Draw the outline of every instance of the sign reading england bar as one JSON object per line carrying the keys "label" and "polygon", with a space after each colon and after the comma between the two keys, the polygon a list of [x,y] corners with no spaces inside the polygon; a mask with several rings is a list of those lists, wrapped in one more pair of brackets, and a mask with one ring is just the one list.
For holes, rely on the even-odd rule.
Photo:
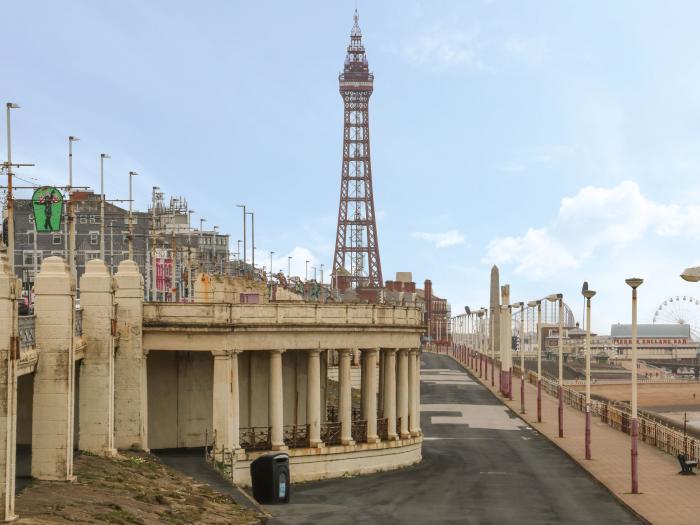
{"label": "sign reading england bar", "polygon": [[39,232],[56,232],[61,230],[63,194],[54,187],[43,186],[34,191],[32,198],[33,211],[36,229]]}

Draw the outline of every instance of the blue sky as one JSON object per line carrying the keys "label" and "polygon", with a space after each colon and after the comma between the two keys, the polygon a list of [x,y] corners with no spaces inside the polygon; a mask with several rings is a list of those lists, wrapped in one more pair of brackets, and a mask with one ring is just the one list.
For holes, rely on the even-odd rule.
{"label": "blue sky", "polygon": [[[700,263],[700,176],[700,59],[696,24],[700,9],[696,2],[394,1],[359,1],[360,22],[375,83],[370,112],[374,180],[382,263],[385,279],[400,271],[413,271],[416,281],[432,278],[436,292],[453,302],[453,311],[487,303],[489,266],[496,261],[515,301],[563,291],[580,313],[580,283],[586,278],[599,293],[594,300],[594,328],[607,334],[610,322],[629,321],[629,293],[623,281],[634,273],[648,280],[640,290],[640,320],[650,320],[657,305],[669,296],[700,293],[677,277],[683,267]],[[256,212],[257,260],[268,265],[270,249],[276,252],[275,268],[286,268],[286,256],[293,253],[295,273],[303,273],[304,259],[331,265],[340,178],[342,106],[337,83],[352,22],[353,1],[101,1],[27,1],[2,4],[4,27],[2,99],[22,104],[13,114],[14,160],[37,164],[20,175],[58,184],[66,182],[66,136],[73,134],[82,138],[75,148],[75,184],[98,186],[99,153],[111,154],[106,166],[107,192],[114,197],[126,197],[128,171],[136,170],[137,207],[146,208],[153,184],[170,194],[187,196],[192,208],[237,239],[242,224],[236,203],[245,203]]]}

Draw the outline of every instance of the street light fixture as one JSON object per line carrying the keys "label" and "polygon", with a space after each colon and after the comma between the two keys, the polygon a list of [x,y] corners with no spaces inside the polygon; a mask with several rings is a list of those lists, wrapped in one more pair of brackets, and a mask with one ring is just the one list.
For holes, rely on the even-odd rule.
{"label": "street light fixture", "polygon": [[104,240],[105,232],[105,203],[104,180],[104,160],[110,158],[110,155],[101,152],[100,157],[100,258],[104,263],[105,257],[105,238]]}
{"label": "street light fixture", "polygon": [[537,343],[537,417],[538,423],[542,423],[541,387],[542,385],[541,378],[542,380],[541,352],[541,326],[542,308],[541,310],[542,299],[528,302],[528,306],[533,307],[537,307],[537,327],[536,331]]}
{"label": "street light fixture", "polygon": [[270,283],[272,283],[273,267],[273,255],[277,252],[271,251],[270,252]]}
{"label": "street light fixture", "polygon": [[[129,254],[129,259],[132,260],[134,259],[133,241],[133,200],[132,183],[133,177],[138,175],[138,173],[134,171],[129,171],[129,205],[128,226],[128,230],[129,242],[128,246]],[[102,200],[104,204],[104,194]],[[102,251],[104,248],[102,245]]]}
{"label": "street light fixture", "polygon": [[308,260],[306,260],[305,263],[305,281],[308,281],[308,265],[310,261]]}
{"label": "street light fixture", "polygon": [[632,322],[631,331],[632,361],[631,365],[632,371],[632,388],[631,411],[631,482],[632,494],[638,494],[638,429],[637,406],[637,288],[643,283],[643,279],[639,278],[630,278],[625,280],[626,284],[632,288]]}
{"label": "street light fixture", "polygon": [[[243,218],[243,254],[244,272],[245,270],[245,265],[247,262],[247,253],[246,230],[246,205],[236,205],[236,207],[242,208]],[[240,247],[239,250],[240,253]]]}
{"label": "street light fixture", "polygon": [[7,201],[8,225],[8,234],[7,253],[11,272],[14,276],[15,261],[14,248],[14,204],[13,200],[12,175],[11,142],[11,109],[18,109],[21,107],[17,104],[12,102],[6,102],[6,118],[7,140],[7,160],[6,164],[8,184]]}
{"label": "street light fixture", "polygon": [[77,279],[75,259],[75,220],[73,206],[73,199],[71,194],[73,182],[73,156],[72,147],[73,143],[81,140],[75,136],[68,136],[69,144],[68,143],[69,156],[69,177],[67,191],[68,196],[67,213],[67,230],[66,240],[67,246],[66,253],[66,257],[69,263],[70,272],[74,279]]}
{"label": "street light fixture", "polygon": [[590,326],[591,320],[591,300],[596,294],[596,292],[588,288],[588,283],[584,282],[582,290],[582,294],[586,301],[586,328],[585,351],[586,383],[586,408],[585,431],[585,459],[591,460],[591,386],[590,357],[591,351],[590,342],[591,330]]}
{"label": "street light fixture", "polygon": [[291,261],[293,257],[294,256],[288,256],[288,273],[287,277],[290,278],[291,276]]}

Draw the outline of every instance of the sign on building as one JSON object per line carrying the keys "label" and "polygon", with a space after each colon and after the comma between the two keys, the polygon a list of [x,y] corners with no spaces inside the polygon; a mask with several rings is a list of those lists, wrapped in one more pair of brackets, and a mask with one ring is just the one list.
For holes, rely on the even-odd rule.
{"label": "sign on building", "polygon": [[56,232],[61,230],[62,212],[63,196],[59,190],[54,187],[43,186],[35,190],[32,197],[33,212],[36,231],[41,232]]}

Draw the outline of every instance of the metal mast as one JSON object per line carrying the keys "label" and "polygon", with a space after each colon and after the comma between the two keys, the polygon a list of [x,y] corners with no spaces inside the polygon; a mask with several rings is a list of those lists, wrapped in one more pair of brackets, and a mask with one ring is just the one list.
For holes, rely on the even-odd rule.
{"label": "metal mast", "polygon": [[355,9],[354,21],[343,72],[339,76],[339,90],[344,102],[344,132],[340,200],[332,277],[333,286],[341,290],[356,286],[383,287],[372,186],[369,132],[368,103],[373,90],[373,75],[369,70],[360,28],[358,24],[359,16]]}

